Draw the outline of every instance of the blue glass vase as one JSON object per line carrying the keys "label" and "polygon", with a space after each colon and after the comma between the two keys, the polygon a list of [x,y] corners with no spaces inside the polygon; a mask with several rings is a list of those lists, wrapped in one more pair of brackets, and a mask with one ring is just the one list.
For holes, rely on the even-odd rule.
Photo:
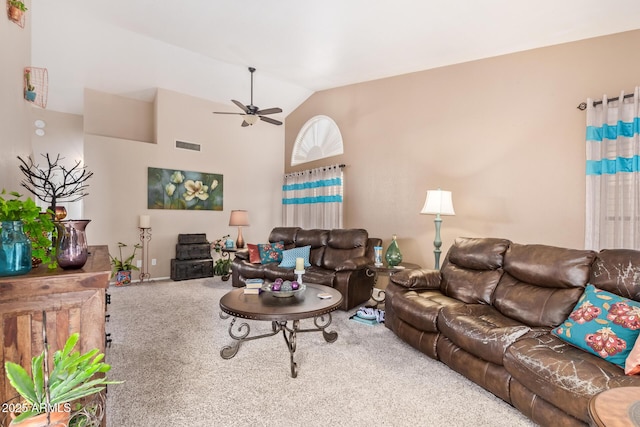
{"label": "blue glass vase", "polygon": [[23,230],[23,225],[22,221],[2,221],[0,224],[0,276],[11,276],[25,274],[31,270],[32,264],[31,252],[32,252],[31,242]]}

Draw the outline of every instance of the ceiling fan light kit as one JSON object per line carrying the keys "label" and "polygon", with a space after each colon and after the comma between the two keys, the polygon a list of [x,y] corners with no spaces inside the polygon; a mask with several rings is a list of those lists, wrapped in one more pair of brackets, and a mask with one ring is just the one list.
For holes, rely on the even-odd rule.
{"label": "ceiling fan light kit", "polygon": [[281,121],[265,116],[282,112],[281,108],[277,107],[260,110],[257,106],[253,105],[253,73],[257,70],[253,67],[249,67],[248,69],[251,74],[251,100],[249,105],[245,105],[236,100],[232,100],[233,103],[240,108],[243,112],[234,113],[232,112],[214,112],[214,114],[226,114],[239,115],[243,117],[242,127],[252,126],[259,120],[261,120],[274,125],[282,125]]}

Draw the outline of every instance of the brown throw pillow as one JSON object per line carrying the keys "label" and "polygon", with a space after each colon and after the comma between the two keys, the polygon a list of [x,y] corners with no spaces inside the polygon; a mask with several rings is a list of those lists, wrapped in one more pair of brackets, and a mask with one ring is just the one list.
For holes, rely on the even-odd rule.
{"label": "brown throw pillow", "polygon": [[250,263],[259,264],[261,263],[260,253],[259,252],[258,245],[254,244],[247,244],[247,246],[249,254],[249,261]]}

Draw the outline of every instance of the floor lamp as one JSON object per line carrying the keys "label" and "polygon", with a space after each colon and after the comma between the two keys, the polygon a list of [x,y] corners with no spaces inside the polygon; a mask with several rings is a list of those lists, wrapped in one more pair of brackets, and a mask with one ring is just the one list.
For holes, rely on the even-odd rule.
{"label": "floor lamp", "polygon": [[229,226],[238,226],[238,236],[236,242],[236,248],[240,249],[244,247],[245,243],[242,234],[242,226],[249,226],[248,216],[248,212],[245,210],[232,210],[230,217]]}
{"label": "floor lamp", "polygon": [[427,191],[426,201],[420,213],[423,214],[434,214],[437,216],[434,220],[436,233],[434,243],[435,269],[440,269],[440,256],[441,252],[440,248],[442,244],[440,233],[441,224],[442,222],[441,215],[455,215],[455,214],[452,202],[452,193],[449,191],[444,191],[440,189]]}

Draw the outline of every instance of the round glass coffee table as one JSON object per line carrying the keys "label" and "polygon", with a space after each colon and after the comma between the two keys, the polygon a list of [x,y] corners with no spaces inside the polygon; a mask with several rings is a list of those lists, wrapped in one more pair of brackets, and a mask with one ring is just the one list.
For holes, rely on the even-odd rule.
{"label": "round glass coffee table", "polygon": [[[326,331],[332,321],[331,312],[337,309],[343,300],[340,292],[330,287],[321,285],[305,283],[306,290],[290,297],[276,297],[267,292],[262,292],[258,295],[244,294],[244,288],[232,290],[223,296],[220,301],[221,311],[220,316],[223,320],[232,317],[228,330],[230,337],[235,341],[230,345],[223,347],[220,353],[222,358],[227,359],[233,358],[237,353],[241,344],[248,341],[273,336],[281,332],[290,353],[291,377],[297,377],[297,365],[293,358],[296,348],[297,333],[306,332],[322,332],[325,342],[334,343],[338,337],[337,331]],[[272,331],[265,334],[250,336],[250,326],[246,321],[236,325],[238,319],[272,321]],[[314,318],[315,329],[300,329],[300,319]],[[322,299],[317,295],[330,296]]]}

